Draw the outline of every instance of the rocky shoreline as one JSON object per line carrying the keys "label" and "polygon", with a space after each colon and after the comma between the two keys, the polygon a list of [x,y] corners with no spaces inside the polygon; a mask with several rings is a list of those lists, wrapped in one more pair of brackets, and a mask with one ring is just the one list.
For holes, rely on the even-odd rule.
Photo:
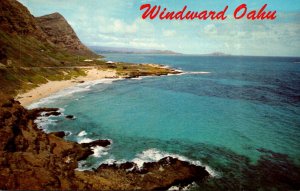
{"label": "rocky shoreline", "polygon": [[92,147],[99,146],[106,147],[112,143],[108,140],[99,140],[88,143],[81,144],[64,140],[64,132],[51,133],[47,134],[37,127],[34,121],[41,113],[46,113],[46,115],[59,115],[58,109],[52,108],[42,108],[30,110],[25,109],[18,101],[11,99],[1,104],[0,117],[0,189],[7,189],[36,190],[71,190],[75,189],[80,190],[134,190],[138,189],[147,190],[158,190],[167,189],[175,185],[184,186],[194,182],[203,182],[209,175],[204,167],[196,166],[184,161],[179,160],[171,157],[167,157],[155,162],[144,163],[143,168],[138,168],[136,164],[132,162],[128,162],[121,164],[103,164],[92,171],[78,171],[74,170],[78,167],[78,161],[85,159],[93,153]]}

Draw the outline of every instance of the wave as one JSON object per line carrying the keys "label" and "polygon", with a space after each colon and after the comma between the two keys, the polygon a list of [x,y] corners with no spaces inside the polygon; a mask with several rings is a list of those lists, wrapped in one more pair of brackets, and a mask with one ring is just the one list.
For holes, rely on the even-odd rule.
{"label": "wave", "polygon": [[137,80],[141,80],[145,78],[143,77],[134,77],[136,78],[132,78],[130,79]]}
{"label": "wave", "polygon": [[[177,154],[173,154],[161,151],[154,148],[153,148],[146,150],[141,153],[136,155],[136,158],[132,159],[131,161],[137,164],[137,167],[141,169],[146,162],[156,162],[163,158],[167,157],[171,157],[179,159],[179,160],[188,162],[193,165],[205,167],[205,168],[212,177],[218,177],[219,175],[218,173],[209,166],[202,163],[201,161],[188,159],[188,158]],[[117,161],[112,158],[103,161],[104,164],[111,164],[115,163],[116,164],[120,164],[126,162],[126,160],[119,160]]]}
{"label": "wave", "polygon": [[192,75],[205,74],[209,74],[212,72],[201,71],[197,71],[191,72],[193,71],[186,71],[188,72],[183,72],[182,75]]}
{"label": "wave", "polygon": [[57,120],[53,119],[48,118],[50,117],[43,116],[39,116],[41,117],[37,117],[34,121],[38,128],[43,130],[44,132],[49,133],[48,129],[46,129],[50,126],[48,125],[51,125],[57,122]]}
{"label": "wave", "polygon": [[87,135],[86,131],[82,131],[77,135],[80,137],[86,136]]}
{"label": "wave", "polygon": [[212,72],[200,71],[194,71],[196,72],[189,71],[175,70],[180,72],[182,73],[176,74],[168,74],[168,76],[175,76],[175,75],[177,76],[180,75],[178,76],[183,75],[198,75],[209,74]]}
{"label": "wave", "polygon": [[218,175],[212,168],[207,165],[205,165],[200,161],[195,160],[191,160],[186,157],[180,155],[168,153],[166,152],[160,151],[154,148],[153,148],[146,150],[136,156],[137,157],[133,159],[132,162],[134,162],[139,166],[137,167],[141,168],[145,162],[154,162],[166,157],[170,156],[171,157],[176,158],[180,160],[185,161],[197,166],[203,166],[208,171],[211,176],[215,177]]}
{"label": "wave", "polygon": [[108,147],[96,146],[91,148],[94,153],[92,156],[99,158],[103,156],[108,154],[108,150],[111,148]]}
{"label": "wave", "polygon": [[198,189],[194,189],[192,188],[197,188],[197,183],[193,182],[192,183],[188,185],[183,187],[177,186],[173,186],[168,189],[168,191],[173,191],[180,190],[185,191],[192,190],[196,190]]}
{"label": "wave", "polygon": [[32,109],[37,108],[50,103],[53,103],[59,98],[73,95],[75,93],[89,91],[92,86],[99,84],[110,84],[114,82],[115,81],[122,80],[122,78],[117,78],[119,79],[103,79],[85,82],[81,84],[78,84],[74,86],[60,90],[60,91],[53,94],[45,98],[43,98],[36,102],[32,104],[27,107],[28,109]]}
{"label": "wave", "polygon": [[66,136],[71,136],[72,134],[72,132],[70,131],[64,131],[66,134]]}
{"label": "wave", "polygon": [[65,109],[64,108],[60,108],[59,107],[58,112],[61,114],[57,116],[49,115],[51,116],[47,116],[45,115],[49,112],[42,112],[39,117],[37,117],[34,121],[38,128],[43,130],[44,132],[49,133],[48,129],[47,128],[51,125],[55,124],[58,121],[55,119],[51,119],[54,117],[63,116],[64,114]]}
{"label": "wave", "polygon": [[84,143],[89,143],[93,141],[95,141],[95,140],[88,138],[84,137],[86,138],[78,139],[78,142],[79,144]]}

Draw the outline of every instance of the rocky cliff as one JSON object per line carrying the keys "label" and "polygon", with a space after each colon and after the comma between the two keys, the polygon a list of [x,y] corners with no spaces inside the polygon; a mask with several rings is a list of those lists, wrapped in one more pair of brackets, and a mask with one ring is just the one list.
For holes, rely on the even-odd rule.
{"label": "rocky cliff", "polygon": [[[53,66],[62,65],[63,63],[78,64],[78,56],[84,57],[86,58],[97,57],[97,55],[83,45],[78,38],[75,32],[64,18],[64,17],[57,13],[52,14],[37,18],[31,15],[28,9],[16,0],[1,0],[0,7],[0,62],[5,65],[22,66]],[[9,59],[9,65],[7,62]]]}
{"label": "rocky cliff", "polygon": [[[38,85],[38,84],[45,83],[49,80],[57,80],[64,79],[64,74],[68,74],[68,76],[84,75],[84,72],[78,69],[71,69],[73,67],[96,63],[84,62],[85,59],[94,59],[99,57],[83,45],[78,38],[73,30],[64,18],[58,14],[54,14],[39,18],[33,17],[25,6],[15,0],[1,0],[0,7],[0,92],[15,95],[20,90],[29,89]],[[64,69],[54,67],[67,67]],[[97,64],[102,63],[99,60]]]}
{"label": "rocky cliff", "polygon": [[57,13],[52,13],[54,14],[51,14],[36,18],[38,24],[51,42],[60,47],[81,55],[95,55],[84,45],[83,45],[72,28],[61,14]]}
{"label": "rocky cliff", "polygon": [[20,35],[28,35],[36,37],[42,40],[45,40],[47,35],[43,32],[37,23],[36,19],[30,13],[27,8],[17,1],[15,0],[1,0],[0,7],[0,30],[4,32],[9,34]]}

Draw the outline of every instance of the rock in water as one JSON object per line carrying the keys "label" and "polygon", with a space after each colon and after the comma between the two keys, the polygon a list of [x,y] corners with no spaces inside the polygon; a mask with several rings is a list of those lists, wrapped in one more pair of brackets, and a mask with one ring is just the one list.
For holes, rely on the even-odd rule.
{"label": "rock in water", "polygon": [[100,146],[105,147],[111,144],[112,143],[108,140],[95,140],[97,141],[93,141],[89,143],[81,143],[81,146],[86,147],[91,147]]}
{"label": "rock in water", "polygon": [[74,121],[75,117],[76,116],[71,115],[68,115],[64,118],[69,119],[73,119]]}

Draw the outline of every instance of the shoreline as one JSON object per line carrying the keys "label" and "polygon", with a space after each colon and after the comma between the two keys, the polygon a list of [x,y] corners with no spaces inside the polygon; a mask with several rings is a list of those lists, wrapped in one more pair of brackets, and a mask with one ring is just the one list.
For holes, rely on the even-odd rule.
{"label": "shoreline", "polygon": [[[152,73],[143,73],[131,75],[128,76],[128,73],[122,74],[118,73],[118,69],[100,69],[96,66],[89,66],[80,69],[84,69],[86,73],[86,76],[80,76],[69,80],[49,81],[45,84],[41,84],[38,86],[30,90],[25,92],[19,93],[13,98],[20,102],[22,106],[27,107],[36,102],[42,99],[50,96],[60,91],[83,83],[95,81],[97,80],[108,79],[136,78],[150,76],[173,75],[177,75],[186,74],[182,70],[178,70],[170,68],[169,66],[153,64],[143,64],[144,66],[153,68],[159,70]],[[164,71],[158,71],[162,69]]]}
{"label": "shoreline", "polygon": [[80,76],[76,78],[70,80],[54,81],[48,81],[47,83],[39,85],[39,86],[28,91],[23,93],[18,94],[15,98],[16,100],[20,102],[22,106],[27,107],[32,104],[38,101],[62,90],[71,87],[75,86],[78,84],[92,81],[104,79],[109,78],[118,78],[118,77],[115,70],[100,70],[95,67],[86,70],[86,76]]}

